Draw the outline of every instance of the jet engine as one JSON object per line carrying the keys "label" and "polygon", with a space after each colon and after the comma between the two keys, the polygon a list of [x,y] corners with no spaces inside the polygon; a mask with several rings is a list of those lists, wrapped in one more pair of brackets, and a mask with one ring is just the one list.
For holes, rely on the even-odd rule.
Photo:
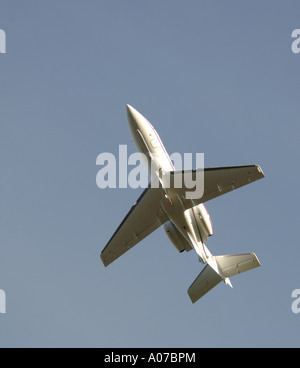
{"label": "jet engine", "polygon": [[191,229],[191,231],[195,234],[197,241],[202,241],[200,242],[205,243],[211,235],[215,234],[214,233],[211,220],[209,215],[204,205],[200,204],[196,206],[185,211],[185,215],[188,224]]}
{"label": "jet engine", "polygon": [[166,233],[168,237],[175,247],[179,252],[183,252],[184,250],[189,251],[193,248],[173,223],[172,221],[167,221],[163,226]]}

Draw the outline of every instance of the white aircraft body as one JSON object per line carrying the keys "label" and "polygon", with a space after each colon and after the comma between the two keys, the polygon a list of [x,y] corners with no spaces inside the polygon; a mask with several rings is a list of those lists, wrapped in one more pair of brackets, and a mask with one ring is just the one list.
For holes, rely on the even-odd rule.
{"label": "white aircraft body", "polygon": [[[257,165],[204,168],[204,190],[201,198],[191,199],[185,195],[189,188],[185,187],[183,179],[181,189],[172,185],[172,178],[176,175],[183,175],[188,171],[196,176],[197,170],[180,171],[176,171],[156,131],[146,118],[131,106],[127,104],[127,113],[129,125],[134,141],[139,151],[145,154],[152,165],[156,168],[155,173],[159,178],[160,186],[156,188],[149,186],[142,194],[126,216],[101,253],[101,258],[105,266],[111,263],[162,225],[169,238],[179,252],[188,251],[194,249],[200,261],[206,265],[188,290],[189,297],[194,303],[220,282],[223,281],[232,287],[229,277],[260,266],[257,256],[253,253],[231,255],[213,256],[205,245],[209,237],[214,234],[212,222],[204,204],[207,201],[264,177],[262,169]],[[170,186],[166,188],[162,179],[167,173],[171,178]]]}

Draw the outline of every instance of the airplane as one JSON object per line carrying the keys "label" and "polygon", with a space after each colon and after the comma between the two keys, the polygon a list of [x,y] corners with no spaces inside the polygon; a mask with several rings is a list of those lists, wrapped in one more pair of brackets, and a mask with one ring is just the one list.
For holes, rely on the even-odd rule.
{"label": "airplane", "polygon": [[[191,198],[185,194],[190,189],[185,186],[184,179],[180,188],[174,185],[176,175],[183,176],[188,173],[197,181],[197,170],[175,170],[171,160],[157,132],[146,118],[131,106],[127,104],[127,116],[130,130],[137,149],[147,157],[148,163],[154,165],[154,173],[159,181],[159,185],[154,187],[149,184],[132,207],[101,253],[101,260],[106,267],[162,225],[168,237],[179,252],[194,250],[200,260],[205,266],[202,271],[189,288],[187,292],[193,304],[222,281],[232,287],[230,277],[257,267],[261,265],[255,253],[213,256],[205,245],[210,236],[214,234],[212,222],[204,203],[228,192],[265,177],[260,165],[232,166],[225,167],[201,168],[204,175],[204,184],[203,195],[199,198]],[[163,185],[168,175],[171,179],[168,186]]]}

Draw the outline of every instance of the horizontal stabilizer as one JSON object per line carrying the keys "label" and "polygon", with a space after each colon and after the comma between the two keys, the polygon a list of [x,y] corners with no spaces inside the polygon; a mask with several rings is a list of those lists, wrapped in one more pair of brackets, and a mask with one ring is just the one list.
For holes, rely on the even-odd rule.
{"label": "horizontal stabilizer", "polygon": [[219,256],[215,256],[214,258],[217,264],[217,268],[207,264],[203,270],[196,279],[187,291],[191,300],[194,303],[202,297],[209,291],[219,283],[223,280],[227,284],[232,287],[229,277],[233,276],[260,266],[261,265],[257,257],[254,253],[246,253],[248,254],[227,255]]}
{"label": "horizontal stabilizer", "polygon": [[219,283],[222,281],[222,277],[217,273],[208,265],[206,265],[202,272],[199,275],[193,283],[188,290],[188,294],[193,303],[194,303]]}
{"label": "horizontal stabilizer", "polygon": [[252,269],[260,266],[261,265],[257,257],[254,253],[246,253],[248,254],[227,255],[219,256],[215,256],[215,259],[221,271],[223,276],[227,278]]}

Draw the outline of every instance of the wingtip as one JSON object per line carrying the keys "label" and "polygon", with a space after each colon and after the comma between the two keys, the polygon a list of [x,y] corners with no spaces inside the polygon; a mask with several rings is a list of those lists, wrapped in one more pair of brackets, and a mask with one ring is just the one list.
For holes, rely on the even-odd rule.
{"label": "wingtip", "polygon": [[193,305],[194,304],[195,304],[198,299],[194,297],[192,293],[190,293],[189,289],[187,292],[190,299]]}
{"label": "wingtip", "polygon": [[261,262],[260,261],[255,253],[252,253],[253,257],[253,262],[257,264],[257,267],[260,267],[261,266]]}
{"label": "wingtip", "polygon": [[260,165],[256,165],[256,167],[258,171],[262,176],[263,177],[265,177],[264,173]]}
{"label": "wingtip", "polygon": [[105,260],[102,253],[100,255],[100,259],[105,267],[109,266],[108,265],[108,264]]}

